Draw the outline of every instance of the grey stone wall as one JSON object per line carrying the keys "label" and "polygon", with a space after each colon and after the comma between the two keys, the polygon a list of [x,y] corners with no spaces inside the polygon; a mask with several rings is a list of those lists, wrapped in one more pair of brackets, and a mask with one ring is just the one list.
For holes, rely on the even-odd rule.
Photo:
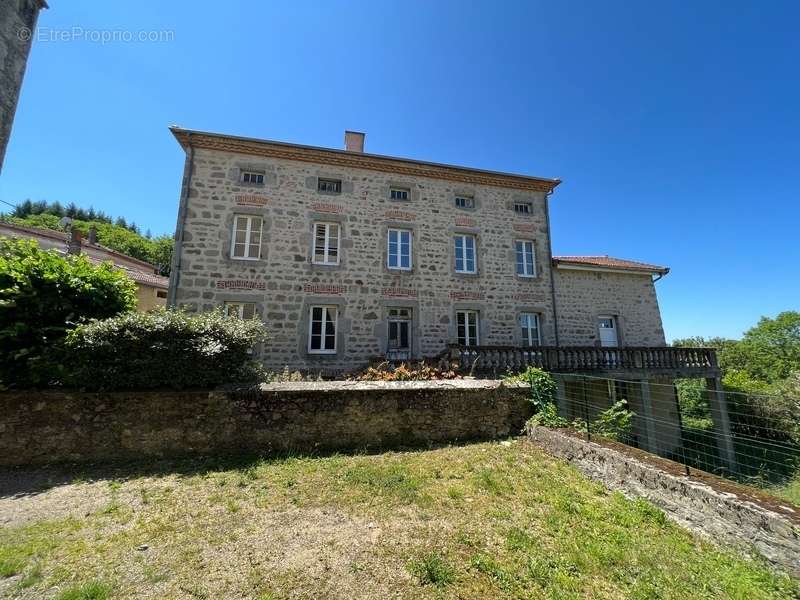
{"label": "grey stone wall", "polygon": [[[481,185],[467,185],[439,179],[236,154],[216,150],[196,149],[180,256],[181,272],[173,278],[176,304],[195,310],[210,310],[237,294],[255,303],[272,336],[262,358],[268,368],[292,367],[312,371],[334,371],[354,368],[386,353],[386,311],[388,307],[412,305],[416,333],[415,357],[434,356],[456,339],[455,307],[480,310],[481,344],[518,343],[516,314],[523,309],[541,313],[543,344],[554,344],[546,214],[544,193]],[[306,350],[309,307],[314,304],[336,304],[340,310],[340,344],[336,355],[310,355]],[[235,214],[257,214],[264,218],[264,234],[258,261],[237,260],[230,257],[231,226]],[[312,222],[329,220],[342,226],[341,265],[334,268],[311,263]],[[390,227],[409,228],[413,233],[413,266],[411,272],[390,271],[386,265],[386,230]],[[454,236],[457,231],[477,235],[477,275],[458,275],[453,269]],[[516,276],[514,245],[516,239],[535,241],[537,277],[525,280]],[[245,186],[238,181],[241,169],[257,169],[266,173],[264,186]],[[321,193],[316,190],[318,177],[342,179],[342,194]],[[454,207],[454,195],[467,193],[476,197],[476,208],[468,211]],[[389,199],[389,186],[402,186],[412,191],[408,202]],[[517,215],[512,202],[520,198],[533,203],[532,215]]]}
{"label": "grey stone wall", "polygon": [[65,461],[98,461],[182,455],[354,448],[360,449],[489,438],[520,434],[531,412],[525,389],[504,387],[500,382],[463,380],[416,382],[327,382],[271,384],[249,392],[221,391],[166,391],[102,393],[28,392],[0,392],[0,467]]}
{"label": "grey stone wall", "polygon": [[662,509],[673,520],[718,542],[730,544],[748,551],[755,549],[774,564],[796,576],[800,576],[800,529],[797,521],[787,517],[793,511],[787,507],[787,514],[782,514],[751,501],[743,494],[721,491],[702,482],[676,475],[611,448],[542,427],[529,428],[528,434],[532,441],[553,455],[571,462],[584,474],[628,495],[643,497]]}
{"label": "grey stone wall", "polygon": [[3,0],[0,4],[0,172],[2,167],[8,142],[10,136],[18,99],[39,11],[42,7],[42,0]]}
{"label": "grey stone wall", "polygon": [[619,345],[624,346],[662,346],[666,344],[655,286],[650,275],[556,268],[554,273],[559,325],[559,336],[561,345],[599,345],[598,315],[610,315],[616,317],[618,324]]}

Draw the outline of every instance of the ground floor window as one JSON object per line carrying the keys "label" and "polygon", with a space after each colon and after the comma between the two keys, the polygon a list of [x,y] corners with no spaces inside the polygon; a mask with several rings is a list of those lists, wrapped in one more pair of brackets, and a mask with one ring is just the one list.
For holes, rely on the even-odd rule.
{"label": "ground floor window", "polygon": [[244,319],[251,319],[255,317],[256,312],[255,307],[255,303],[243,302],[224,302],[224,312],[226,316],[235,316]]}
{"label": "ground floor window", "polygon": [[411,335],[412,309],[408,308],[389,308],[388,313],[388,342],[387,357],[392,360],[407,360],[411,358]]}
{"label": "ground floor window", "polygon": [[521,330],[521,334],[522,345],[525,347],[539,346],[541,344],[539,318],[539,315],[535,313],[521,313],[519,319],[519,323]]}
{"label": "ground floor window", "polygon": [[333,306],[312,306],[310,309],[310,320],[308,350],[311,353],[315,353],[322,354],[326,353],[331,354],[336,352],[336,334],[338,311],[337,307]]}
{"label": "ground floor window", "polygon": [[457,336],[459,345],[466,346],[475,346],[479,344],[478,331],[478,326],[479,318],[478,311],[465,310],[456,312]]}

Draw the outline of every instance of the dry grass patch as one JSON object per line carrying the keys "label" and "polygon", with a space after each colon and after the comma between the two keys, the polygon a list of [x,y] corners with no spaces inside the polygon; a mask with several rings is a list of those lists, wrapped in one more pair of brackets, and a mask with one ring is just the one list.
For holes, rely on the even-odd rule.
{"label": "dry grass patch", "polygon": [[274,458],[233,462],[185,461],[168,465],[156,474],[140,474],[97,481],[96,473],[34,496],[0,499],[0,514],[10,515],[0,532],[0,593],[12,598],[180,598],[491,598],[685,598],[790,598],[800,593],[797,583],[768,569],[763,563],[714,548],[668,522],[660,511],[643,501],[629,501],[582,477],[577,471],[520,441],[372,455]]}

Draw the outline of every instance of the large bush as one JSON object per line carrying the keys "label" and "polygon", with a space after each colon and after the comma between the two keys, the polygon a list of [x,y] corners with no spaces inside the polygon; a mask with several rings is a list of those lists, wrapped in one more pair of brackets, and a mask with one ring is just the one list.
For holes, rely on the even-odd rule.
{"label": "large bush", "polygon": [[34,241],[0,238],[0,387],[19,387],[47,385],[59,379],[60,373],[62,342],[67,332],[79,324],[93,318],[106,318],[134,308],[136,303],[136,286],[123,272],[109,264],[95,265],[82,256],[64,256],[53,250],[43,251]]}
{"label": "large bush", "polygon": [[147,313],[131,313],[81,326],[70,333],[65,344],[69,352],[67,385],[93,390],[206,387],[227,383],[253,380],[257,377],[256,365],[252,358],[252,347],[267,338],[264,326],[260,321],[226,316],[217,311],[193,315],[181,311],[164,309]]}

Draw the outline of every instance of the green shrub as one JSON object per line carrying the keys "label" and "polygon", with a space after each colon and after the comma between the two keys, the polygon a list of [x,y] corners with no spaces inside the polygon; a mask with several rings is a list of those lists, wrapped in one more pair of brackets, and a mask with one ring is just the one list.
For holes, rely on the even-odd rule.
{"label": "green shrub", "polygon": [[86,389],[127,389],[209,387],[232,382],[253,381],[261,377],[251,353],[253,346],[266,340],[264,325],[259,321],[223,315],[221,310],[194,315],[180,311],[162,309],[146,313],[131,313],[81,326],[70,333],[66,341],[69,358],[67,364],[69,385]]}
{"label": "green shrub", "polygon": [[528,423],[548,427],[564,427],[568,425],[568,421],[558,415],[558,410],[556,405],[557,391],[557,386],[555,381],[549,373],[541,369],[529,366],[526,370],[515,375],[511,375],[505,378],[508,383],[517,384],[527,384],[529,389],[529,399],[534,406],[536,412]]}
{"label": "green shrub", "polygon": [[630,437],[632,432],[634,412],[628,409],[627,399],[620,399],[613,404],[608,408],[598,414],[595,420],[591,422],[591,426],[587,428],[587,422],[583,419],[575,419],[572,423],[572,427],[578,431],[585,433],[589,430],[593,434],[605,437],[609,439],[630,443]]}
{"label": "green shrub", "polygon": [[528,367],[525,371],[506,377],[506,381],[512,383],[524,383],[529,385],[529,398],[534,405],[537,412],[541,411],[549,404],[553,404],[556,402],[557,390],[557,386],[555,381],[549,373],[541,369],[533,367]]}
{"label": "green shrub", "polygon": [[632,431],[632,420],[635,414],[628,409],[628,405],[626,399],[620,399],[607,409],[599,413],[597,418],[592,425],[592,430],[599,435],[615,440],[624,441],[629,437]]}
{"label": "green shrub", "polygon": [[54,250],[42,251],[34,241],[0,238],[0,387],[26,387],[47,385],[59,380],[62,344],[67,332],[79,324],[93,318],[106,318],[134,308],[136,303],[136,286],[122,271],[109,264],[94,265],[84,256],[63,256]]}

